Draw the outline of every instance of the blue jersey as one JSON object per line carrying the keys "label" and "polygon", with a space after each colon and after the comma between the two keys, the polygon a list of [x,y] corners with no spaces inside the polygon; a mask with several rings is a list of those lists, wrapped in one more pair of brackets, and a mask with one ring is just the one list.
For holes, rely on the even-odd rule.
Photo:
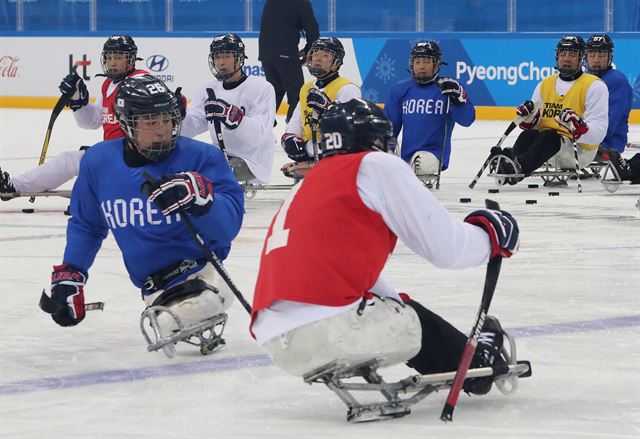
{"label": "blue jersey", "polygon": [[[141,185],[145,182],[144,171],[157,178],[169,173],[195,171],[212,181],[215,200],[210,210],[203,216],[188,216],[208,247],[222,260],[228,255],[231,242],[239,231],[243,217],[244,201],[243,193],[221,151],[216,147],[185,137],[178,137],[176,147],[166,159],[136,167],[126,166],[124,159],[124,138],[99,143],[86,151],[80,163],[80,171],[71,195],[71,218],[68,222],[64,262],[69,264],[87,273],[107,233],[111,231],[123,255],[125,266],[134,285],[139,288],[143,287],[146,277],[185,259],[196,260],[205,257],[178,214],[166,216],[141,193]],[[171,286],[201,268],[203,264],[187,272],[166,287]]]}
{"label": "blue jersey", "polygon": [[[419,85],[411,78],[396,84],[391,90],[389,98],[385,105],[385,113],[392,123],[394,135],[397,137],[402,128],[403,134],[401,152],[402,159],[408,162],[416,151],[428,151],[434,154],[443,164],[443,169],[447,169],[451,150],[451,137],[455,123],[465,126],[471,125],[475,119],[475,109],[469,100],[463,105],[448,104],[447,99],[441,92],[435,81],[425,85]],[[444,161],[440,157],[444,134],[446,124],[446,139],[444,139]]]}
{"label": "blue jersey", "polygon": [[625,75],[617,70],[611,68],[598,76],[604,81],[607,86],[609,93],[608,127],[606,135],[601,145],[605,147],[622,153],[628,141],[628,120],[631,108],[633,97],[632,89]]}

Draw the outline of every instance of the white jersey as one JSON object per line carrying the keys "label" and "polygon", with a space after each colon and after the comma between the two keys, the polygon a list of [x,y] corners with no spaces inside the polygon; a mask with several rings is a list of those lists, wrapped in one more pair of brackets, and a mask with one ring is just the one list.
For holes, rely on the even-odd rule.
{"label": "white jersey", "polygon": [[232,131],[221,123],[221,130],[227,154],[232,157],[237,157],[245,161],[258,182],[267,184],[271,174],[276,141],[273,131],[276,107],[274,87],[264,79],[249,75],[244,81],[232,89],[225,89],[222,82],[215,79],[209,81],[199,87],[192,102],[187,106],[187,115],[183,122],[181,132],[183,136],[193,137],[209,130],[213,144],[219,146],[213,123],[209,123],[205,117],[204,104],[208,99],[207,88],[213,89],[217,98],[223,100],[244,110],[244,116],[238,127]]}
{"label": "white jersey", "polygon": [[[102,116],[103,98],[101,93],[97,93],[95,103],[88,102],[88,104],[73,112],[74,119],[79,127],[85,129],[95,129],[102,128]],[[112,84],[111,85],[115,89],[116,85]]]}
{"label": "white jersey", "polygon": [[[359,196],[368,208],[380,214],[386,225],[407,247],[439,268],[458,269],[482,265],[488,262],[491,250],[489,236],[482,228],[455,219],[435,197],[415,176],[408,164],[395,155],[380,152],[367,154],[361,162],[356,181]],[[298,303],[287,301],[276,301],[269,307],[259,312],[252,326],[252,330],[259,344],[264,344],[274,337],[301,326],[345,312],[358,305],[360,301],[344,306],[336,307]],[[400,300],[398,293],[383,277],[379,277],[371,291],[379,296]]]}
{"label": "white jersey", "polygon": [[[581,136],[579,142],[592,145],[599,145],[606,135],[608,126],[608,90],[606,84],[600,80],[596,80],[591,83],[587,91],[585,102],[585,113],[582,118],[590,129],[586,133]],[[558,77],[555,84],[555,91],[558,95],[564,96],[576,81],[565,81]],[[531,99],[534,102],[543,102],[540,90],[542,82],[538,82]]]}

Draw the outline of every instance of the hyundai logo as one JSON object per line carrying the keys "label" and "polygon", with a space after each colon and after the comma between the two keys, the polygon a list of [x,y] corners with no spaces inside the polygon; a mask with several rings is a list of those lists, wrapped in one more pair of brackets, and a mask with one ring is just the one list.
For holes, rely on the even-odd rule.
{"label": "hyundai logo", "polygon": [[169,65],[169,61],[165,56],[161,55],[152,55],[147,59],[146,64],[149,70],[156,72],[160,72],[166,70]]}

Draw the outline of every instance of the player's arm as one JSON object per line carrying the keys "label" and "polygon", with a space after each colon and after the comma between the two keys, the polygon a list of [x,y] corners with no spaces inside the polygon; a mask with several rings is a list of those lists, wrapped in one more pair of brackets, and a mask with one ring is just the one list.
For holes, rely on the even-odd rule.
{"label": "player's arm", "polygon": [[587,91],[585,102],[585,111],[582,119],[588,127],[588,131],[579,137],[579,142],[587,144],[598,145],[602,142],[607,132],[609,117],[609,94],[605,82],[598,80],[592,83]]}
{"label": "player's arm", "polygon": [[187,137],[194,137],[207,131],[208,129],[208,123],[205,117],[204,104],[206,94],[205,87],[199,87],[193,100],[186,108],[186,114],[181,126],[181,135]]}
{"label": "player's arm", "polygon": [[352,99],[357,98],[361,98],[362,96],[360,87],[355,84],[351,83],[347,83],[340,88],[336,94],[335,102],[347,102]]}
{"label": "player's arm", "polygon": [[632,89],[626,79],[621,79],[614,82],[608,87],[609,97],[609,106],[608,110],[609,116],[609,123],[607,131],[607,134],[616,133],[621,123],[623,123],[630,113],[632,103],[633,95]]}
{"label": "player's arm", "polygon": [[384,108],[384,112],[391,122],[393,127],[393,135],[397,138],[402,128],[402,106],[400,98],[398,95],[398,87],[393,87],[390,92]]}
{"label": "player's arm", "polygon": [[76,122],[79,127],[85,129],[100,129],[103,125],[102,117],[103,109],[103,98],[101,94],[96,96],[95,103],[89,102],[72,113]]}

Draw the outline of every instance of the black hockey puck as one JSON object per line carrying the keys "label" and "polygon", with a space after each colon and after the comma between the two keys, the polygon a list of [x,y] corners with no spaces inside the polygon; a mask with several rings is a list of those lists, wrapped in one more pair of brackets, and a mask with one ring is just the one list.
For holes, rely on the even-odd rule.
{"label": "black hockey puck", "polygon": [[460,203],[469,203],[471,202],[471,198],[461,198],[459,199]]}
{"label": "black hockey puck", "polygon": [[526,204],[537,204],[537,200],[533,199],[528,199],[527,201],[526,199]]}
{"label": "black hockey puck", "polygon": [[499,193],[499,189],[488,189],[488,193]]}
{"label": "black hockey puck", "polygon": [[559,196],[559,192],[548,192],[548,195],[551,196]]}
{"label": "black hockey puck", "polygon": [[537,188],[540,186],[537,184],[528,184],[528,188]]}
{"label": "black hockey puck", "polygon": [[34,213],[35,210],[32,208],[23,208],[22,211],[24,213]]}

